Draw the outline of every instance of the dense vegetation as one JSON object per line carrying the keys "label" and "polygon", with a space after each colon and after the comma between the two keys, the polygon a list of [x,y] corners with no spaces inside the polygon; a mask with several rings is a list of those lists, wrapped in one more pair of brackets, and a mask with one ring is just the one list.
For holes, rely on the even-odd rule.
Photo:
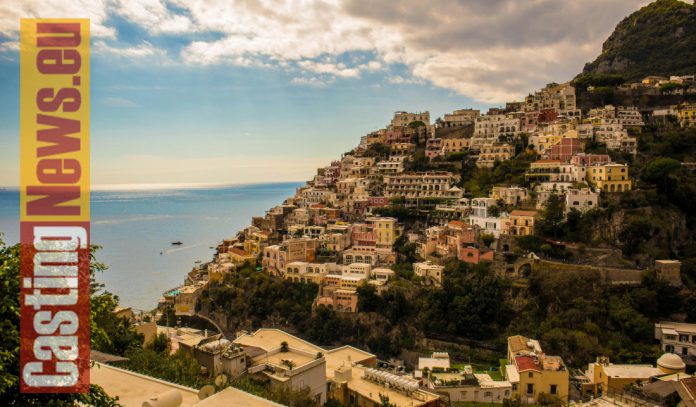
{"label": "dense vegetation", "polygon": [[[19,300],[20,264],[19,260],[20,252],[19,245],[7,246],[0,240],[0,300],[0,373],[0,398],[5,406],[73,406],[77,403],[88,405],[111,406],[118,405],[117,400],[108,396],[100,386],[90,385],[90,392],[85,394],[19,394],[19,331],[20,307]],[[101,290],[102,287],[93,281],[92,286],[90,331],[93,350],[122,351],[141,345],[143,339],[132,331],[124,333],[124,323],[117,318],[113,312],[118,301],[110,294]],[[103,264],[91,261],[91,277],[105,269]]]}
{"label": "dense vegetation", "polygon": [[696,6],[677,0],[658,0],[635,12],[621,21],[603,45],[602,53],[595,60],[584,67],[583,73],[620,74],[625,81],[635,81],[650,75],[660,75],[664,76],[693,74],[696,63]]}

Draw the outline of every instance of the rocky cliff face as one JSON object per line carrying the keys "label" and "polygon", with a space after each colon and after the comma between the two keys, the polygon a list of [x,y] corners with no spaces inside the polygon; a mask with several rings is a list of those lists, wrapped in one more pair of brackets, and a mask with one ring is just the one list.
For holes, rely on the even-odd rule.
{"label": "rocky cliff face", "polygon": [[658,0],[635,12],[621,21],[603,45],[602,53],[592,62],[585,65],[583,73],[612,74],[621,74],[628,81],[637,81],[648,75],[693,74],[696,70],[696,6],[677,0]]}

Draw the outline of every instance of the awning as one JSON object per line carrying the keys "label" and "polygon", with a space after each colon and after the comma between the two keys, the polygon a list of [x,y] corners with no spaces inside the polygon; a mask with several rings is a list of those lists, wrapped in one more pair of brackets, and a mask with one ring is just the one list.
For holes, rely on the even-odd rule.
{"label": "awning", "polygon": [[671,328],[662,328],[662,334],[665,335],[673,335],[677,336],[678,334],[679,333],[675,330]]}

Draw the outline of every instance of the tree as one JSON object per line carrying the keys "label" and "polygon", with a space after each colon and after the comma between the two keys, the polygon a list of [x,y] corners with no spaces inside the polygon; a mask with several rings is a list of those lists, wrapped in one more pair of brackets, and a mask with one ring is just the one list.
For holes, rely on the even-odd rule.
{"label": "tree", "polygon": [[288,342],[284,341],[282,341],[280,345],[280,352],[286,353],[289,352],[289,347]]}
{"label": "tree", "polygon": [[495,236],[491,234],[482,234],[481,237],[482,242],[486,247],[490,247],[490,246],[495,240]]}
{"label": "tree", "polygon": [[381,394],[379,394],[380,402],[380,407],[397,407],[396,404],[390,402],[390,400],[388,396]]}
{"label": "tree", "polygon": [[168,353],[170,349],[170,340],[166,333],[161,332],[156,336],[150,342],[146,344],[146,349],[152,350],[158,353]]}
{"label": "tree", "polygon": [[645,219],[640,219],[631,222],[623,228],[619,234],[619,240],[623,243],[622,250],[625,255],[630,256],[637,252],[641,244],[649,239],[652,234],[653,228],[649,221]]}
{"label": "tree", "polygon": [[543,218],[539,224],[539,228],[542,234],[548,236],[552,236],[557,239],[560,231],[561,233],[564,217],[564,208],[565,206],[559,195],[555,194],[551,194],[546,202],[546,206],[543,212]]}
{"label": "tree", "polygon": [[357,288],[358,302],[358,307],[361,312],[375,312],[381,309],[383,305],[382,298],[377,294],[374,286],[370,284],[362,284]]}
{"label": "tree", "polygon": [[[0,397],[4,406],[45,406],[64,407],[79,405],[94,405],[110,407],[119,405],[117,399],[107,395],[102,388],[96,385],[91,385],[88,393],[82,394],[31,394],[19,392],[20,371],[19,366],[19,354],[20,338],[19,331],[20,309],[19,299],[20,267],[20,245],[8,246],[0,239],[0,303]],[[99,320],[106,319],[103,312],[113,312],[107,307],[94,307],[95,294],[92,294],[92,336],[96,332],[101,332],[105,335],[118,334],[118,332],[109,332],[97,324]],[[91,266],[90,272],[92,279],[97,271],[102,271],[104,266],[94,261]]]}
{"label": "tree", "polygon": [[646,165],[642,174],[641,179],[649,183],[655,184],[661,192],[668,192],[668,182],[671,176],[681,169],[681,164],[678,160],[671,158],[662,157],[651,160]]}

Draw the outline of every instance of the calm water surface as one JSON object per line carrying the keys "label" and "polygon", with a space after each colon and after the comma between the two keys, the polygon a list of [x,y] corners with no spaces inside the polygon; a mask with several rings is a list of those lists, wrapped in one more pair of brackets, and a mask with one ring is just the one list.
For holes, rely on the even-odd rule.
{"label": "calm water surface", "polygon": [[[264,214],[267,209],[280,203],[294,192],[301,183],[278,183],[210,188],[115,191],[93,191],[91,197],[92,221],[91,225],[92,243],[101,245],[102,249],[97,254],[97,260],[107,264],[110,268],[97,279],[106,284],[106,288],[119,296],[123,305],[145,310],[154,308],[163,291],[181,284],[197,260],[206,261],[212,258],[213,251],[210,247],[249,225],[252,216]],[[19,190],[0,190],[0,230],[6,243],[18,243]],[[182,246],[170,245],[175,241],[182,241]]]}

